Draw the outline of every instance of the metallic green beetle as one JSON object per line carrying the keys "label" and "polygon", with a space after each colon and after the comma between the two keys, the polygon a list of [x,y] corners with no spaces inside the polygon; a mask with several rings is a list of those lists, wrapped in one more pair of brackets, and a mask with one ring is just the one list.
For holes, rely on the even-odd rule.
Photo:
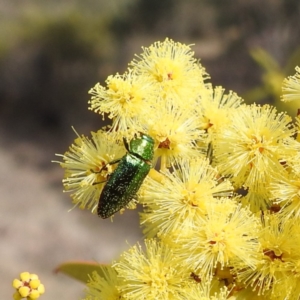
{"label": "metallic green beetle", "polygon": [[97,211],[98,215],[102,218],[108,218],[121,209],[126,206],[135,195],[139,189],[150,170],[154,152],[154,140],[148,135],[141,133],[139,137],[133,138],[128,145],[127,139],[123,138],[124,145],[128,153],[120,159],[114,161],[108,164],[120,163],[115,170],[110,176],[100,195]]}

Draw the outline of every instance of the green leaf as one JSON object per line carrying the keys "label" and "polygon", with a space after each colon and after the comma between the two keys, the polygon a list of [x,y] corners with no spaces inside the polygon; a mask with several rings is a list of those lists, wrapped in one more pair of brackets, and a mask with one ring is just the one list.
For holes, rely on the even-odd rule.
{"label": "green leaf", "polygon": [[88,281],[89,277],[88,275],[90,275],[95,271],[102,277],[104,277],[103,270],[100,266],[105,266],[94,262],[84,261],[69,261],[71,262],[66,262],[61,264],[54,270],[56,274],[57,273],[60,272],[70,277],[85,283]]}

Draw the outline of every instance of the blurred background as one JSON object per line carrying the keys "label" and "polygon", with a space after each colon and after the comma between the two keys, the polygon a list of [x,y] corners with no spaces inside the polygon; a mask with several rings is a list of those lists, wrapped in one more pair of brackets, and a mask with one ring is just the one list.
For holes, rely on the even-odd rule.
{"label": "blurred background", "polygon": [[22,271],[37,273],[46,287],[46,293],[41,299],[80,299],[84,296],[83,285],[53,271],[58,264],[67,260],[91,260],[102,263],[108,263],[131,245],[141,239],[137,211],[128,211],[122,216],[116,215],[112,224],[110,220],[102,220],[87,211],[73,210],[69,195],[62,193],[62,171],[58,164],[50,163],[56,159],[55,153],[64,153],[75,138],[71,125],[82,135],[100,129],[102,118],[87,109],[88,90],[98,82],[103,83],[108,75],[124,72],[135,54],[141,53],[141,46],[148,46],[154,42],[168,37],[186,44],[194,44],[193,50],[210,75],[213,86],[222,85],[227,91],[234,90],[249,103],[271,103],[295,117],[298,107],[279,103],[282,79],[295,73],[294,67],[300,64],[300,0],[150,0],[0,0],[0,204],[1,211],[0,228],[0,299],[10,299],[13,292],[11,282]]}

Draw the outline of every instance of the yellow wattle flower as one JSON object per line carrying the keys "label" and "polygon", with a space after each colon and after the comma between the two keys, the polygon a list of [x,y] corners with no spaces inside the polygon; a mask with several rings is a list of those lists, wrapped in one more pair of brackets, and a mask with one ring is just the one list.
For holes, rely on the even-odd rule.
{"label": "yellow wattle flower", "polygon": [[298,66],[294,69],[296,69],[296,74],[292,76],[290,76],[285,79],[284,79],[282,88],[283,94],[281,98],[281,100],[285,102],[294,101],[299,101],[300,99],[300,67]]}
{"label": "yellow wattle flower", "polygon": [[20,300],[24,298],[28,300],[33,300],[38,299],[41,295],[45,293],[45,289],[43,284],[39,281],[38,275],[29,273],[30,272],[22,272],[19,279],[14,279],[12,284],[16,291],[13,296],[14,300]]}

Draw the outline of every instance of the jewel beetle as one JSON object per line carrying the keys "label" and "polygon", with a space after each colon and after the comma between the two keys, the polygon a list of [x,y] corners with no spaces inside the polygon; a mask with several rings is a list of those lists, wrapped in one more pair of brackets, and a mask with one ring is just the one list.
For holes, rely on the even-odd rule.
{"label": "jewel beetle", "polygon": [[127,151],[127,152],[120,160],[115,160],[109,164],[119,163],[117,167],[110,176],[101,193],[97,209],[98,214],[102,219],[107,218],[126,206],[135,195],[139,189],[151,168],[151,163],[154,153],[154,140],[148,135],[141,133],[133,138],[128,145],[126,138],[123,138],[124,145]]}

